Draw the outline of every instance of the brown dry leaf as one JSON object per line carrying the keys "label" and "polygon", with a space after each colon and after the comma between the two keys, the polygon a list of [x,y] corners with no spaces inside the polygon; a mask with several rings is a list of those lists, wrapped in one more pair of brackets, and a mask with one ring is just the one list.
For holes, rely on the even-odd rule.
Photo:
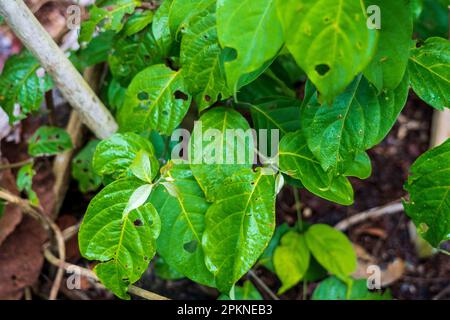
{"label": "brown dry leaf", "polygon": [[382,270],[381,281],[381,283],[382,287],[386,287],[400,279],[401,279],[405,271],[405,264],[403,260],[399,258],[396,258],[393,262],[389,263],[386,270]]}
{"label": "brown dry leaf", "polygon": [[[4,241],[16,228],[22,219],[22,215],[21,211],[17,207],[13,205],[7,204],[4,211],[3,215],[0,219],[0,246]],[[15,180],[10,170],[0,171],[0,186],[14,193],[14,194],[18,194],[18,189],[17,191]],[[5,163],[3,159],[2,158],[2,163]]]}
{"label": "brown dry leaf", "polygon": [[363,226],[361,227],[360,227],[355,230],[356,235],[359,235],[364,234],[376,237],[383,239],[387,239],[387,235],[386,231],[380,228],[364,226]]}

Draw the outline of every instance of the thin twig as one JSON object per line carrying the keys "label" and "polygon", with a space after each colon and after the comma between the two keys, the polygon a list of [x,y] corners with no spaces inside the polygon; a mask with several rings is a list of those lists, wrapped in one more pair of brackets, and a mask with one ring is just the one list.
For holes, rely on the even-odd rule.
{"label": "thin twig", "polygon": [[449,293],[450,293],[450,285],[449,285],[446,287],[436,295],[431,299],[433,300],[439,300],[444,297]]}
{"label": "thin twig", "polygon": [[253,278],[262,289],[274,300],[280,300],[278,296],[265,284],[263,280],[259,278],[253,270],[249,270],[251,271],[248,271],[248,275]]}
{"label": "thin twig", "polygon": [[339,230],[344,231],[354,225],[364,221],[368,219],[372,219],[380,217],[386,215],[398,213],[403,211],[403,205],[400,199],[387,205],[375,208],[359,213],[348,218],[343,220],[334,227]]}
{"label": "thin twig", "polygon": [[[56,241],[58,252],[59,257],[63,262],[65,259],[65,243],[61,232],[58,226],[39,208],[34,206],[27,200],[21,198],[2,188],[0,188],[0,198],[8,202],[16,205],[25,213],[38,220],[47,232],[52,232]],[[64,274],[63,268],[59,267],[49,295],[49,300],[56,300],[58,293]]]}
{"label": "thin twig", "polygon": [[28,159],[16,163],[6,164],[1,164],[0,167],[0,171],[3,170],[5,170],[17,168],[21,167],[25,165],[33,162],[33,159]]}

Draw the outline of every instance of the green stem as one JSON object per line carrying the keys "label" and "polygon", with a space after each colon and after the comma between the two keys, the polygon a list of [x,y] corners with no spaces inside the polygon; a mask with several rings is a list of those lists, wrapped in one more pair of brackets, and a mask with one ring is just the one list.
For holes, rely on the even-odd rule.
{"label": "green stem", "polygon": [[301,207],[301,203],[298,191],[296,188],[292,188],[294,196],[295,202],[295,206],[297,213],[297,220],[298,218],[297,224],[299,231],[302,232],[304,231],[304,226],[302,216]]}

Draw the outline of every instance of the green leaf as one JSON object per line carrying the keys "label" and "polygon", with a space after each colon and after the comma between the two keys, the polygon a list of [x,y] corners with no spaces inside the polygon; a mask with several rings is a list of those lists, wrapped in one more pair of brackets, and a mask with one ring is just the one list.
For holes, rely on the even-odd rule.
{"label": "green leaf", "polygon": [[[263,298],[255,286],[248,280],[246,280],[243,284],[243,286],[235,286],[234,289],[234,300],[240,301],[245,300],[263,300]],[[224,294],[223,294],[219,296],[218,300],[232,300],[228,295]]]}
{"label": "green leaf", "polygon": [[200,111],[204,110],[219,100],[228,98],[232,93],[227,86],[225,76],[221,67],[221,57],[222,51],[218,43],[216,27],[216,19],[214,11],[205,11],[192,19],[190,24],[183,36],[181,44],[181,63],[184,69],[186,82],[190,91],[194,96]]}
{"label": "green leaf", "polygon": [[[200,186],[205,193],[208,201],[214,201],[217,192],[225,179],[243,168],[251,168],[253,163],[253,157],[254,143],[250,128],[248,123],[244,117],[233,109],[219,107],[207,111],[200,118],[191,136],[189,153],[191,166],[192,171]],[[235,138],[229,134],[236,134]]]}
{"label": "green leaf", "polygon": [[308,148],[305,137],[301,131],[287,134],[281,141],[279,148],[279,163],[281,171],[291,177],[300,180],[306,189],[320,197],[332,201],[345,205],[349,205],[353,203],[353,190],[349,180],[342,176],[335,176],[330,173],[325,172],[319,162]]}
{"label": "green leaf", "polygon": [[350,300],[391,300],[392,298],[389,290],[384,293],[373,291],[369,291],[367,287],[367,282],[363,279],[358,280],[354,280],[351,288],[349,289],[345,283],[335,277],[329,277],[320,283],[318,287],[314,291],[312,296],[312,300],[347,300],[347,290],[351,290],[349,297]]}
{"label": "green leaf", "polygon": [[[24,51],[23,53],[11,56],[6,62],[0,77],[0,105],[9,117],[10,123],[13,123],[15,120],[25,118],[27,114],[39,110],[44,97],[45,92],[51,89],[53,85],[51,79],[40,66],[38,62],[28,51]],[[15,109],[16,104],[20,106],[20,111],[19,115],[16,114]]]}
{"label": "green leaf", "polygon": [[437,36],[448,39],[448,27],[449,23],[448,8],[448,0],[423,0],[423,7],[421,13],[414,26],[415,33],[417,33],[421,39],[425,39]]}
{"label": "green leaf", "polygon": [[191,96],[187,94],[187,88],[181,70],[174,71],[161,64],[149,67],[138,73],[131,83],[127,90],[123,107],[119,109],[118,116],[118,121],[122,131],[127,131],[142,132],[149,129],[153,129],[165,135],[170,135],[175,128],[180,124],[187,112],[191,101]]}
{"label": "green leaf", "polygon": [[375,30],[370,30],[366,24],[365,8],[361,0],[305,0],[301,1],[293,0],[277,0],[278,14],[282,23],[287,47],[299,65],[317,87],[326,100],[330,101],[339,94],[347,87],[357,74],[365,69],[375,52],[376,36]]}
{"label": "green leaf", "polygon": [[102,178],[96,174],[93,168],[92,163],[95,151],[97,146],[99,142],[98,140],[92,140],[76,155],[72,161],[72,177],[78,181],[80,192],[84,193],[97,190],[100,186],[102,182]]}
{"label": "green leaf", "polygon": [[209,11],[209,7],[215,6],[215,0],[173,0],[170,5],[169,18],[169,25],[170,31],[172,35],[177,35],[180,30],[184,30],[190,27],[192,20],[197,14],[201,13],[205,10]]}
{"label": "green leaf", "polygon": [[217,0],[217,28],[221,47],[230,49],[235,53],[232,60],[225,61],[225,69],[227,77],[228,86],[236,91],[241,76],[252,72],[264,65],[264,63],[274,58],[281,48],[283,41],[281,26],[276,13],[274,0]]}
{"label": "green leaf", "polygon": [[113,111],[114,112],[118,110],[122,105],[124,101],[126,92],[126,88],[122,87],[118,80],[114,78],[112,78],[108,86],[107,91],[107,98],[109,106],[109,109]]}
{"label": "green leaf", "polygon": [[382,17],[379,36],[378,49],[376,54],[372,61],[363,73],[372,84],[380,91],[384,88],[389,89],[394,89],[399,85],[403,78],[408,64],[409,54],[413,29],[413,25],[410,0],[391,1],[375,0],[371,0],[369,5],[377,5],[380,9]]}
{"label": "green leaf", "polygon": [[180,273],[167,263],[162,257],[158,257],[155,264],[154,263],[155,270],[155,274],[160,278],[166,280],[179,280],[184,278],[184,275]]}
{"label": "green leaf", "polygon": [[90,16],[88,20],[82,23],[79,42],[90,42],[96,30],[105,31],[111,30],[117,32],[121,31],[124,25],[124,17],[128,14],[132,14],[137,6],[140,6],[141,1],[133,0],[109,0],[101,2],[101,7],[93,6],[89,11]]}
{"label": "green leaf", "polygon": [[269,270],[275,273],[275,269],[273,263],[273,257],[275,249],[278,247],[280,241],[282,236],[287,232],[290,230],[289,226],[286,222],[281,225],[276,227],[274,234],[272,238],[267,247],[261,256],[259,260],[259,264],[263,265],[265,267]]}
{"label": "green leaf", "polygon": [[109,56],[108,61],[112,74],[122,86],[128,86],[136,75],[150,65],[153,65],[159,63],[163,63],[165,58],[164,53],[158,45],[152,33],[149,29],[146,29],[141,32],[127,37],[120,37],[116,38],[112,46],[112,54]]}
{"label": "green leaf", "polygon": [[372,173],[372,168],[371,161],[369,155],[365,152],[361,152],[363,153],[358,154],[353,161],[349,161],[348,163],[344,163],[344,175],[347,176],[356,177],[360,179],[366,179],[370,177]]}
{"label": "green leaf", "polygon": [[310,260],[310,253],[306,241],[305,236],[301,235],[294,231],[290,231],[282,237],[280,246],[275,250],[273,263],[275,267],[276,273],[282,282],[282,286],[277,293],[281,294],[293,287],[304,277],[308,269]]}
{"label": "green leaf", "polygon": [[169,24],[169,16],[170,10],[173,0],[163,0],[162,4],[155,13],[153,20],[152,27],[152,31],[156,41],[164,56],[168,55],[172,48],[174,40],[170,31]]}
{"label": "green leaf", "polygon": [[309,147],[326,171],[336,167],[341,174],[343,169],[338,168],[338,163],[345,161],[351,161],[359,154],[382,141],[392,128],[406,101],[408,93],[408,75],[406,74],[401,84],[394,90],[384,90],[379,96],[374,87],[362,76],[357,77],[347,89],[330,104],[326,103],[322,105],[313,100],[302,109],[302,123]]}
{"label": "green leaf", "polygon": [[113,41],[115,34],[113,31],[106,31],[108,32],[101,33],[90,41],[88,45],[77,52],[73,55],[71,55],[71,59],[77,67],[81,70],[88,67],[107,61],[108,57],[111,51],[113,45]]}
{"label": "green leaf", "polygon": [[146,174],[150,177],[154,178],[158,171],[158,162],[154,155],[155,153],[153,146],[150,141],[134,133],[126,133],[122,134],[115,134],[108,139],[100,142],[97,147],[93,159],[93,168],[98,175],[105,176],[110,176],[114,179],[118,179],[124,177],[133,175],[131,168],[135,159],[140,151],[147,153],[151,163],[151,173]]}
{"label": "green leaf", "polygon": [[[153,155],[149,155],[145,150],[140,150],[137,154],[130,167],[131,172],[138,178],[143,181],[151,184],[158,170],[151,167],[158,164],[157,160]],[[153,160],[153,165],[152,163]]]}
{"label": "green leaf", "polygon": [[410,193],[410,201],[404,201],[404,206],[408,215],[413,221],[418,228],[421,234],[432,246],[437,247],[442,242],[450,239],[450,139],[441,145],[425,153],[417,159],[410,169],[410,175],[404,188]]}
{"label": "green leaf", "polygon": [[221,192],[217,194],[216,201],[211,205],[206,214],[206,226],[202,242],[206,257],[206,264],[209,270],[214,274],[217,287],[221,292],[228,293],[236,282],[252,267],[268,245],[275,228],[275,180],[273,175],[266,175],[260,167],[255,173],[252,169],[244,169],[228,178],[221,186]]}
{"label": "green leaf", "polygon": [[341,278],[346,278],[356,270],[357,262],[356,255],[351,243],[343,233],[327,225],[321,224],[315,224],[308,229],[305,234],[307,245],[312,254],[321,265],[331,273]]}
{"label": "green leaf", "polygon": [[[213,287],[214,283],[213,275],[207,269],[204,261],[205,257],[201,242],[202,237],[205,227],[205,215],[209,206],[202,191],[198,185],[188,165],[170,163],[163,170],[168,170],[163,176],[172,182],[157,187],[152,194],[150,200],[160,214],[161,220],[161,234],[157,242],[158,248],[158,252],[170,266],[182,274],[196,282]],[[167,186],[175,190],[175,196],[171,195],[172,191],[167,189]]]}
{"label": "green leaf", "polygon": [[68,133],[63,129],[55,127],[42,126],[35,132],[28,142],[28,152],[31,156],[35,157],[44,156],[49,156],[58,154],[70,149],[73,148],[72,140]]}
{"label": "green leaf", "polygon": [[449,102],[450,100],[450,42],[445,39],[436,37],[427,39],[421,47],[412,50],[409,65],[409,71],[411,75],[410,79],[412,88],[417,95],[428,104],[439,110],[443,110],[445,107],[450,108]]}
{"label": "green leaf", "polygon": [[36,173],[34,169],[33,168],[33,163],[30,163],[20,168],[18,172],[16,182],[19,192],[26,192],[31,203],[35,205],[39,205],[39,200],[36,193],[33,191],[32,186],[32,180]]}
{"label": "green leaf", "polygon": [[131,202],[135,197],[135,191],[142,187],[142,182],[136,179],[121,179],[110,184],[97,194],[91,202],[81,225],[78,239],[81,253],[87,259],[101,261],[94,270],[103,284],[119,297],[125,299],[129,299],[127,292],[128,285],[132,284],[138,280],[145,271],[156,250],[155,240],[158,236],[160,231],[160,222],[158,214],[152,204],[147,203],[129,211],[128,209],[135,207]]}
{"label": "green leaf", "polygon": [[141,31],[151,23],[153,19],[153,12],[148,10],[140,12],[136,12],[131,16],[129,17],[125,25],[124,29],[125,35],[130,36]]}
{"label": "green leaf", "polygon": [[3,217],[5,210],[6,205],[4,201],[2,200],[0,200],[0,220]]}

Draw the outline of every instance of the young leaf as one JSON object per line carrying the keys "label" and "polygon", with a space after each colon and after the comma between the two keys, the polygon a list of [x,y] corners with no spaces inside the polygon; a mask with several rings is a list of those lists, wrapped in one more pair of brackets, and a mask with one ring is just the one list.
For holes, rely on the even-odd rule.
{"label": "young leaf", "polygon": [[315,224],[308,229],[305,234],[307,245],[312,254],[319,263],[331,273],[341,278],[346,278],[356,270],[357,264],[356,255],[351,243],[343,233],[327,225],[321,224]]}
{"label": "young leaf", "polygon": [[280,170],[287,175],[299,180],[309,191],[325,199],[345,205],[349,205],[353,203],[353,189],[348,179],[343,176],[334,176],[330,173],[325,172],[322,168],[319,162],[308,148],[305,137],[300,130],[296,132],[287,134],[280,142],[279,157]]}
{"label": "young leaf", "polygon": [[[338,96],[331,105],[327,103],[320,105],[316,101],[312,101],[303,108],[301,117],[303,128],[310,149],[320,162],[326,172],[331,168],[337,168],[339,162],[353,160],[359,154],[380,142],[389,132],[405,104],[408,93],[408,75],[406,74],[399,87],[394,90],[385,90],[379,95],[371,84],[362,75],[355,79],[345,92]],[[339,173],[343,171],[338,168]]]}
{"label": "young leaf", "polygon": [[409,70],[411,77],[411,85],[415,93],[428,104],[439,110],[443,110],[445,107],[450,108],[449,102],[450,100],[450,42],[445,39],[436,37],[427,39],[422,47],[412,49],[409,64]]}
{"label": "young leaf", "polygon": [[121,179],[110,184],[94,197],[89,206],[81,226],[78,239],[81,253],[87,259],[101,261],[94,270],[103,284],[119,297],[123,299],[129,299],[127,292],[128,285],[137,281],[145,271],[156,250],[155,241],[160,231],[160,222],[158,214],[152,204],[147,203],[130,211],[125,209],[133,207],[129,202],[136,190],[142,186],[142,182],[136,179]]}
{"label": "young leaf", "polygon": [[[51,79],[40,66],[37,60],[28,51],[24,51],[23,53],[11,56],[6,62],[0,77],[0,105],[7,114],[11,123],[18,119],[21,119],[31,112],[39,110],[44,97],[45,92],[51,89],[53,84]],[[15,112],[15,105],[20,105],[20,113],[18,116]]]}
{"label": "young leaf", "polygon": [[[240,301],[245,300],[263,300],[263,298],[255,286],[248,280],[246,280],[243,284],[243,286],[235,286],[234,289],[234,300]],[[219,300],[232,300],[229,296],[225,294],[221,294],[218,299]]]}
{"label": "young leaf", "polygon": [[261,256],[258,263],[262,265],[272,272],[276,273],[275,272],[275,269],[273,263],[273,257],[275,250],[278,246],[280,242],[281,238],[285,233],[289,231],[289,226],[286,222],[276,227],[274,234],[272,238],[267,247]]}
{"label": "young leaf", "polygon": [[222,51],[219,45],[217,37],[216,25],[215,6],[212,6],[213,11],[206,11],[191,19],[190,24],[182,38],[181,47],[181,63],[184,69],[186,81],[190,91],[194,96],[200,111],[204,110],[219,100],[228,98],[232,93],[227,86],[225,76],[221,67],[221,55]]}
{"label": "young leaf", "polygon": [[154,155],[155,153],[153,146],[150,141],[134,133],[126,133],[122,134],[115,134],[108,139],[100,142],[97,147],[93,159],[93,168],[98,175],[105,176],[110,176],[114,179],[118,179],[124,177],[133,175],[131,168],[135,159],[140,151],[144,152],[148,155],[151,165],[150,167],[151,171],[146,174],[149,177],[154,178],[158,172],[159,166],[158,162]]}
{"label": "young leaf", "polygon": [[219,39],[221,46],[234,53],[229,60],[225,61],[225,69],[227,77],[228,86],[236,92],[241,76],[255,71],[262,66],[268,61],[274,58],[283,44],[282,29],[276,13],[274,0],[217,0],[217,27]]}
{"label": "young leaf", "polygon": [[151,23],[153,18],[153,12],[148,10],[147,11],[137,12],[136,12],[131,16],[128,19],[125,25],[124,29],[125,35],[130,36],[137,33],[141,31]]}
{"label": "young leaf", "polygon": [[175,189],[175,196],[171,195],[172,191],[168,190],[162,185],[157,187],[150,197],[150,201],[155,207],[159,213],[161,218],[161,234],[157,241],[158,252],[169,265],[185,276],[199,283],[209,286],[214,287],[214,280],[213,276],[206,267],[204,251],[201,245],[201,241],[205,226],[205,215],[209,206],[202,191],[198,185],[188,165],[176,164],[169,162],[165,176],[170,178],[170,186]]}
{"label": "young leaf", "polygon": [[253,136],[250,130],[249,124],[243,116],[234,110],[221,107],[209,110],[201,116],[191,137],[189,154],[192,171],[200,186],[204,192],[208,201],[214,201],[216,194],[224,180],[226,178],[243,168],[251,168],[253,163],[254,145]]}
{"label": "young leaf", "polygon": [[358,73],[364,70],[375,52],[376,36],[375,30],[370,30],[366,25],[366,18],[365,9],[360,0],[305,0],[301,1],[293,0],[277,0],[278,14],[282,23],[286,45],[289,50],[299,65],[306,73],[327,101],[331,101],[335,97],[342,92]]}
{"label": "young leaf", "polygon": [[282,282],[282,286],[277,293],[281,294],[296,285],[304,276],[308,270],[310,259],[310,253],[306,241],[305,236],[301,235],[294,231],[290,231],[282,237],[280,246],[277,247],[274,254],[274,264],[276,273]]}
{"label": "young leaf", "polygon": [[[154,177],[154,173],[158,171],[152,168],[152,160],[153,160],[153,165],[157,164],[153,155],[149,155],[145,150],[140,150],[137,154],[130,167],[131,172],[138,178],[146,182],[151,184]],[[151,156],[153,159],[151,160]]]}
{"label": "young leaf", "polygon": [[26,192],[31,203],[35,205],[39,205],[39,200],[36,193],[33,191],[32,186],[32,180],[36,173],[34,169],[33,168],[33,162],[22,167],[18,172],[16,182],[19,192]]}
{"label": "young leaf", "polygon": [[369,291],[367,287],[367,281],[364,279],[354,280],[351,288],[348,288],[346,284],[337,278],[335,277],[329,277],[320,283],[318,287],[313,292],[312,300],[347,300],[347,290],[351,290],[349,294],[349,300],[391,300],[392,298],[390,292],[386,291],[385,293]]}
{"label": "young leaf", "polygon": [[141,4],[141,1],[135,0],[106,0],[101,3],[101,7],[93,6],[89,11],[90,18],[81,25],[80,42],[90,42],[94,34],[97,29],[104,31],[110,30],[118,32],[123,28],[124,24],[123,19],[126,14],[130,14],[134,12],[135,8]]}
{"label": "young leaf", "polygon": [[206,263],[209,270],[214,274],[217,287],[221,292],[228,293],[234,284],[253,266],[268,244],[275,229],[275,180],[273,175],[264,175],[263,170],[259,169],[255,172],[251,169],[243,169],[226,180],[222,185],[215,202],[211,205],[206,214],[206,226],[203,236],[202,244],[206,255]]}
{"label": "young leaf", "polygon": [[384,88],[389,89],[395,89],[400,83],[405,73],[408,63],[413,27],[410,0],[391,1],[377,0],[371,0],[369,5],[375,5],[380,8],[382,16],[378,47],[376,54],[369,66],[365,69],[364,74],[370,82],[374,84],[379,92]]}
{"label": "young leaf", "polygon": [[187,94],[187,88],[181,70],[175,72],[162,64],[149,67],[137,74],[128,87],[123,107],[119,109],[118,116],[118,121],[122,131],[126,131],[143,132],[149,129],[153,129],[165,135],[170,135],[175,128],[180,124],[187,112],[191,101],[191,96]]}
{"label": "young leaf", "polygon": [[442,242],[450,239],[450,139],[441,145],[427,152],[417,159],[410,169],[410,176],[405,186],[410,195],[410,201],[404,201],[404,206],[408,215],[419,229],[423,236],[432,246],[437,247]]}
{"label": "young leaf", "polygon": [[72,140],[68,133],[63,129],[55,127],[41,126],[33,135],[28,142],[28,152],[31,156],[35,157],[44,156],[49,156],[58,154],[70,149],[73,148]]}
{"label": "young leaf", "polygon": [[102,182],[102,178],[96,174],[92,166],[92,161],[94,156],[95,150],[99,142],[98,140],[92,140],[76,155],[72,161],[72,177],[78,181],[80,191],[84,193],[97,190],[100,186]]}

